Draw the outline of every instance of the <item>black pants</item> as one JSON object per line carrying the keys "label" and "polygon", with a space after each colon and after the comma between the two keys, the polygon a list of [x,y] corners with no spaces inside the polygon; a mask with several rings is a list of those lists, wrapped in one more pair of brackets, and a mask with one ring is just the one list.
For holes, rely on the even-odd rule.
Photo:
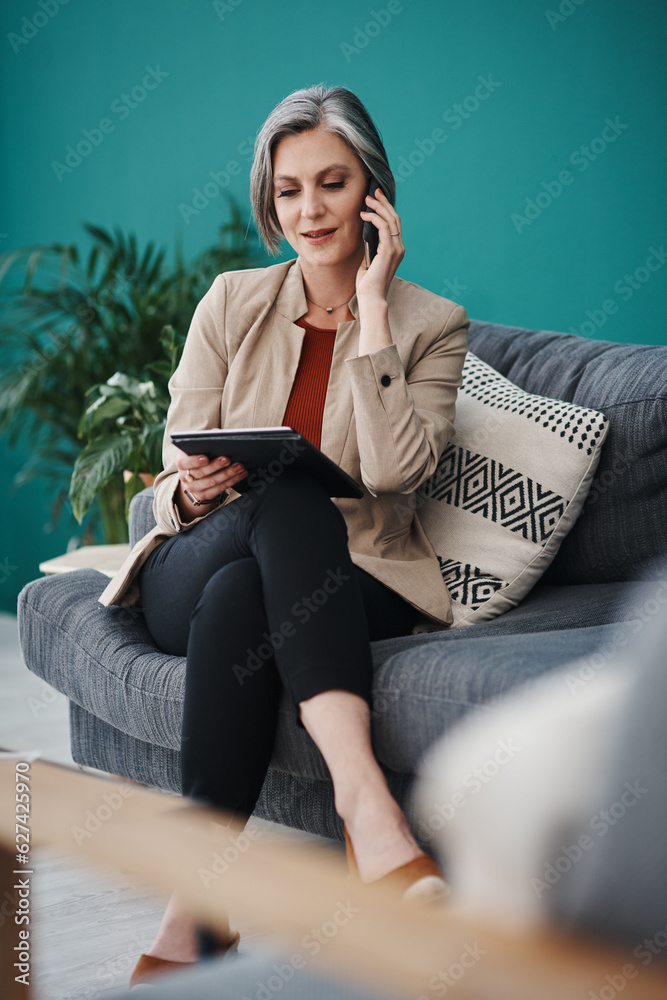
{"label": "black pants", "polygon": [[182,794],[247,817],[253,812],[272,756],[281,691],[285,688],[296,708],[299,702],[327,690],[340,689],[356,693],[371,703],[372,672],[371,641],[410,633],[420,613],[404,599],[351,562],[345,520],[321,486],[305,473],[287,469],[269,483],[261,481],[232,503],[211,513],[206,519],[162,543],[147,559],[140,576],[141,600],[150,634],[165,653],[187,657],[182,744]]}

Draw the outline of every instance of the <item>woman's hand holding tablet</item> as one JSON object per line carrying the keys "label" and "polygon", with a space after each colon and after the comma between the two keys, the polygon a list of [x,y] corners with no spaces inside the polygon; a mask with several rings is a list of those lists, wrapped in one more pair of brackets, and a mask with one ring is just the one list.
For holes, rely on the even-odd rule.
{"label": "woman's hand holding tablet", "polygon": [[[332,497],[362,498],[363,491],[355,480],[309,441],[289,426],[275,427],[212,429],[189,432],[173,432],[170,438],[177,447],[190,454],[190,462],[180,459],[178,464],[197,479],[196,472],[202,471],[207,482],[205,499],[215,499],[220,490],[233,486],[242,493],[263,479],[271,481],[287,469],[294,469],[307,472],[320,482]],[[195,484],[188,481],[187,472],[181,478],[184,490],[193,487],[199,498],[199,481]],[[229,461],[232,478],[220,472],[223,460]],[[235,471],[238,464],[243,472]],[[247,476],[247,483],[239,484]]]}
{"label": "woman's hand holding tablet", "polygon": [[239,463],[231,463],[227,456],[211,457],[205,454],[191,455],[184,451],[179,450],[176,461],[182,491],[186,491],[200,503],[212,502],[223,492],[233,486],[248,475],[248,471]]}

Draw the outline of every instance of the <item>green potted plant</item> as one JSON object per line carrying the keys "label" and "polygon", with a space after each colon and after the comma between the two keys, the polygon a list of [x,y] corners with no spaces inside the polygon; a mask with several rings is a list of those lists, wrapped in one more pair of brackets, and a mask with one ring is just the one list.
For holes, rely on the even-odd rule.
{"label": "green potted plant", "polygon": [[[0,291],[3,297],[4,316],[0,328],[0,352],[3,362],[0,378],[0,433],[7,433],[10,445],[20,442],[30,455],[15,480],[15,487],[35,477],[50,479],[53,498],[51,528],[56,523],[69,499],[73,467],[77,467],[75,491],[78,516],[87,510],[82,533],[75,538],[78,544],[101,540],[112,543],[128,540],[125,513],[127,494],[137,487],[136,477],[127,491],[118,467],[106,478],[92,459],[92,442],[105,434],[116,435],[118,448],[127,450],[130,437],[134,443],[128,455],[130,473],[139,472],[142,459],[153,470],[159,421],[156,416],[169,400],[166,385],[173,357],[158,361],[166,336],[177,350],[177,338],[184,336],[197,303],[219,272],[263,264],[254,231],[250,231],[236,203],[230,198],[231,219],[220,227],[218,242],[186,265],[178,248],[173,266],[166,265],[166,253],[151,242],[141,249],[134,235],[85,224],[91,244],[85,257],[75,245],[54,244],[17,249],[0,257]],[[84,476],[79,454],[85,450],[95,475]],[[118,373],[128,380],[108,385],[108,380]],[[155,396],[139,386],[152,381]],[[88,505],[90,489],[96,481],[94,501]]]}
{"label": "green potted plant", "polygon": [[[160,336],[160,343],[167,356],[167,360],[155,362],[147,367],[157,378],[139,379],[118,371],[104,383],[90,388],[86,395],[90,401],[79,422],[79,437],[87,440],[76,460],[70,484],[69,496],[76,519],[80,524],[96,498],[103,500],[106,490],[118,488],[119,476],[124,482],[122,520],[127,521],[131,498],[146,486],[150,485],[162,467],[162,445],[169,402],[167,384],[180,359],[185,338],[170,326],[165,326]],[[107,515],[122,515],[118,504]]]}

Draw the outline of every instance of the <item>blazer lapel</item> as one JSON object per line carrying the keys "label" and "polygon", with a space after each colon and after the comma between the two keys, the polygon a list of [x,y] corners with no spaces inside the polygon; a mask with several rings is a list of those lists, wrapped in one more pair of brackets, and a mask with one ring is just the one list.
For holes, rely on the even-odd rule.
{"label": "blazer lapel", "polygon": [[[359,337],[359,323],[356,319],[338,325],[323,416],[321,450],[333,461],[340,464],[353,413],[353,397],[345,360],[357,356]],[[356,293],[349,305],[353,315],[357,316]]]}
{"label": "blazer lapel", "polygon": [[256,385],[255,403],[252,419],[252,426],[259,427],[282,426],[285,410],[299,362],[305,330],[274,311],[268,321],[262,337],[263,345],[261,369]]}

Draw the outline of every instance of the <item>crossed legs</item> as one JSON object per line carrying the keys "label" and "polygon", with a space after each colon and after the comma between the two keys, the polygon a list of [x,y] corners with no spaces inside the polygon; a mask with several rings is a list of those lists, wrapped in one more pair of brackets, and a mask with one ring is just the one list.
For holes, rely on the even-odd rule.
{"label": "crossed legs", "polygon": [[[263,494],[250,493],[157,548],[143,569],[140,585],[148,628],[165,651],[187,656],[182,748],[184,794],[247,818],[253,811],[270,761],[283,688],[289,693],[299,720],[319,748],[332,776],[337,811],[347,825],[362,880],[373,881],[421,853],[374,757],[370,740],[371,661],[370,640],[409,632],[418,612],[351,563],[344,519],[320,486],[303,474],[291,472],[279,477]],[[175,961],[193,961],[197,958],[193,923],[173,898],[149,954]],[[369,622],[379,617],[387,623],[383,634],[369,632]]]}

